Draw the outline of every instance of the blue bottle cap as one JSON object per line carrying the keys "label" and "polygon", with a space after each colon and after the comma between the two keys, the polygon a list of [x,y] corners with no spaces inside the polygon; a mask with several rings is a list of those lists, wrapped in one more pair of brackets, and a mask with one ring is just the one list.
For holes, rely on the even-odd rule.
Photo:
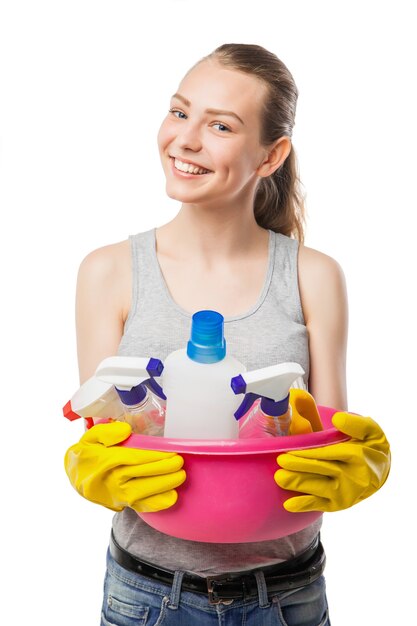
{"label": "blue bottle cap", "polygon": [[196,313],[192,316],[191,336],[187,346],[187,354],[190,359],[202,363],[214,363],[220,361],[225,357],[226,351],[226,342],[224,338],[224,318],[220,313],[208,310],[204,310]]}

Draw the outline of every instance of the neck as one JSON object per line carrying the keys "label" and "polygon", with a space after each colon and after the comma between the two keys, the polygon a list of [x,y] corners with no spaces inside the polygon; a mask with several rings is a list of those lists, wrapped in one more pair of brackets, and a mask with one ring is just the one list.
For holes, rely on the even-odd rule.
{"label": "neck", "polygon": [[166,248],[165,242],[171,241],[176,243],[176,256],[180,254],[183,258],[204,259],[208,260],[236,256],[264,248],[268,237],[266,230],[258,226],[254,217],[252,207],[232,207],[183,204],[178,214],[172,221],[158,229],[158,238],[162,248]]}

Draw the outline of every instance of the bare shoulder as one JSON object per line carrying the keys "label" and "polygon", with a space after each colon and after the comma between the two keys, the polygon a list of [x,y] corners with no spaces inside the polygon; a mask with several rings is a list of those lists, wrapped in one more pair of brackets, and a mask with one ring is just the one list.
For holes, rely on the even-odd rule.
{"label": "bare shoulder", "polygon": [[96,297],[106,294],[106,300],[114,299],[118,304],[121,310],[128,310],[131,287],[131,257],[129,240],[126,240],[98,248],[89,253],[82,261],[79,268],[77,282],[77,287],[78,297],[82,297],[87,291]]}
{"label": "bare shoulder", "polygon": [[299,267],[299,272],[308,278],[312,278],[322,276],[330,277],[331,276],[343,276],[343,272],[339,263],[333,258],[319,251],[300,244],[299,249],[298,261]]}
{"label": "bare shoulder", "polygon": [[130,256],[129,241],[126,240],[98,248],[89,253],[82,261],[80,265],[79,272],[82,277],[96,279],[104,279],[118,272],[126,269],[130,262]]}
{"label": "bare shoulder", "polygon": [[299,285],[304,314],[307,322],[316,309],[321,310],[328,305],[332,305],[332,309],[338,303],[343,308],[346,304],[347,297],[346,292],[346,285],[344,273],[339,263],[333,258],[315,249],[300,244],[298,258],[298,269]]}

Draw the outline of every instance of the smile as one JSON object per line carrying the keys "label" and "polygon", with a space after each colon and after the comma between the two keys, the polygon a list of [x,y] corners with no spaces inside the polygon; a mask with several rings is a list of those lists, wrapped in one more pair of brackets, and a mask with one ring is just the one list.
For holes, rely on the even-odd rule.
{"label": "smile", "polygon": [[175,169],[188,174],[200,175],[210,173],[210,170],[201,167],[194,164],[182,162],[182,161],[174,157],[174,163]]}

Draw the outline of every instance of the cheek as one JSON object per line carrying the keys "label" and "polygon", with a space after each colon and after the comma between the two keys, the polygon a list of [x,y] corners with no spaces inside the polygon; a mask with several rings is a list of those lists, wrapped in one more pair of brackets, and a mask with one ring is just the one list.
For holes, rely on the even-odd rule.
{"label": "cheek", "polygon": [[224,162],[227,166],[231,175],[238,177],[248,177],[256,170],[258,163],[258,157],[256,151],[251,149],[246,145],[242,145],[239,149],[231,151],[227,154],[227,158],[224,159]]}
{"label": "cheek", "polygon": [[258,168],[264,157],[263,153],[257,143],[252,144],[254,145],[248,147],[244,152],[242,149],[241,157],[241,161],[242,167],[248,175],[254,174]]}

